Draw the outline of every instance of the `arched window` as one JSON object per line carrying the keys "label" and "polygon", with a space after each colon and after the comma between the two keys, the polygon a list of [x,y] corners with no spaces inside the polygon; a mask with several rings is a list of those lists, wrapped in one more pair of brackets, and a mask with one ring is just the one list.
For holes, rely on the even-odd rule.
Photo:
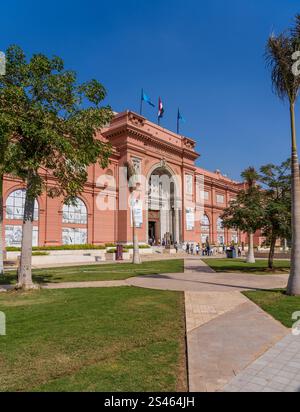
{"label": "arched window", "polygon": [[[22,225],[24,214],[24,210],[26,193],[26,189],[19,189],[12,192],[8,197],[6,201],[6,218],[8,221],[12,221],[10,225],[5,224],[5,241],[7,246],[21,247],[22,237]],[[35,199],[34,210],[33,235],[32,246],[38,246],[38,224],[39,210],[38,203]]]}
{"label": "arched window", "polygon": [[63,209],[63,223],[82,224],[87,224],[87,209],[84,203],[81,199],[77,198],[76,197],[75,204],[75,205],[72,204],[68,205],[64,204]]}
{"label": "arched window", "polygon": [[[8,197],[6,203],[6,219],[13,220],[23,220],[25,203],[26,191],[25,189],[20,189],[12,192]],[[38,219],[38,203],[35,199],[34,212],[34,220],[37,221]]]}
{"label": "arched window", "polygon": [[223,220],[219,217],[217,220],[217,240],[220,245],[223,245],[225,242],[225,233],[223,225]]}
{"label": "arched window", "polygon": [[208,216],[205,214],[204,214],[201,219],[201,242],[203,243],[207,243],[205,242],[209,241],[210,235],[210,222]]}
{"label": "arched window", "polygon": [[78,245],[79,244],[87,244],[87,209],[85,204],[80,198],[76,198],[74,204],[64,204],[63,209],[62,220],[63,224],[62,233],[62,238],[63,244],[69,245],[70,244]]}

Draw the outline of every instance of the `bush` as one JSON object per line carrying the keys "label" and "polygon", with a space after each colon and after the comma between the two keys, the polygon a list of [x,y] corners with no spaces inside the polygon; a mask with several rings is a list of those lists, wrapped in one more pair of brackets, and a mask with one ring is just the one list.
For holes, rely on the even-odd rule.
{"label": "bush", "polygon": [[48,252],[38,251],[37,252],[33,252],[32,255],[33,256],[48,256],[49,254]]}
{"label": "bush", "polygon": [[116,244],[114,243],[105,243],[105,247],[107,248],[112,247],[116,247]]}
{"label": "bush", "polygon": [[[152,248],[148,245],[139,245],[139,249],[147,249]],[[124,248],[129,249],[133,249],[133,245],[128,245],[124,246]]]}
{"label": "bush", "polygon": [[[85,244],[83,245],[69,245],[53,246],[49,246],[33,247],[32,250],[35,251],[46,251],[65,250],[90,250],[88,249],[95,250],[105,250],[106,248],[105,246],[101,245],[95,245]],[[8,247],[7,246],[6,251],[20,251],[21,249],[22,248],[16,247]]]}

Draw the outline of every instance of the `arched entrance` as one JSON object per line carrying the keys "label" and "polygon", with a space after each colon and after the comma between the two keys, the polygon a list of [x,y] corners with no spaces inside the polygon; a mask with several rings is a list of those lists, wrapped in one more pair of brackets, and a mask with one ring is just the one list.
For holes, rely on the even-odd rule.
{"label": "arched entrance", "polygon": [[149,244],[150,243],[165,245],[169,245],[180,242],[181,238],[180,216],[181,212],[180,201],[177,196],[179,192],[176,178],[170,169],[163,162],[152,169],[149,174],[148,179],[148,217],[147,221],[148,225],[147,234]]}

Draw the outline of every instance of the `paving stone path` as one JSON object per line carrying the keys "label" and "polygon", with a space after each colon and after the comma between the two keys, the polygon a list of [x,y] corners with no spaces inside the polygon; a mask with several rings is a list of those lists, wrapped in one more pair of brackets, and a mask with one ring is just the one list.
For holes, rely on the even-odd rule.
{"label": "paving stone path", "polygon": [[[296,337],[287,329],[239,292],[246,290],[285,288],[287,283],[287,275],[257,275],[230,273],[216,273],[197,257],[185,258],[185,273],[140,276],[118,281],[96,281],[47,284],[41,287],[47,289],[133,286],[145,288],[182,291],[185,295],[186,325],[189,373],[189,389],[196,392],[235,391],[255,392],[264,391],[300,391],[300,336]],[[10,290],[13,286],[0,286],[0,291]]]}
{"label": "paving stone path", "polygon": [[262,276],[232,273],[216,273],[203,262],[193,258],[185,259],[185,272],[181,274],[172,274],[149,276],[142,276],[126,281],[131,285],[156,289],[181,290],[185,291],[186,322],[189,375],[189,390],[197,392],[234,391],[266,391],[270,389],[274,391],[299,391],[300,385],[300,337],[294,337],[289,330],[279,323],[240,293],[242,290],[285,288],[287,283],[287,275],[266,275]]}
{"label": "paving stone path", "polygon": [[300,392],[300,338],[290,333],[265,353],[252,363],[225,386],[223,391],[228,392]]}

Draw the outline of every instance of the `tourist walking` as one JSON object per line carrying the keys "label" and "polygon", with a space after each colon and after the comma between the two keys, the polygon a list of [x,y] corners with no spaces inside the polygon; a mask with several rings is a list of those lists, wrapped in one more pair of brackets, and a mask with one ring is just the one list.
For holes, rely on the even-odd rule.
{"label": "tourist walking", "polygon": [[190,247],[189,243],[187,243],[186,247],[186,251],[189,255],[190,251]]}

